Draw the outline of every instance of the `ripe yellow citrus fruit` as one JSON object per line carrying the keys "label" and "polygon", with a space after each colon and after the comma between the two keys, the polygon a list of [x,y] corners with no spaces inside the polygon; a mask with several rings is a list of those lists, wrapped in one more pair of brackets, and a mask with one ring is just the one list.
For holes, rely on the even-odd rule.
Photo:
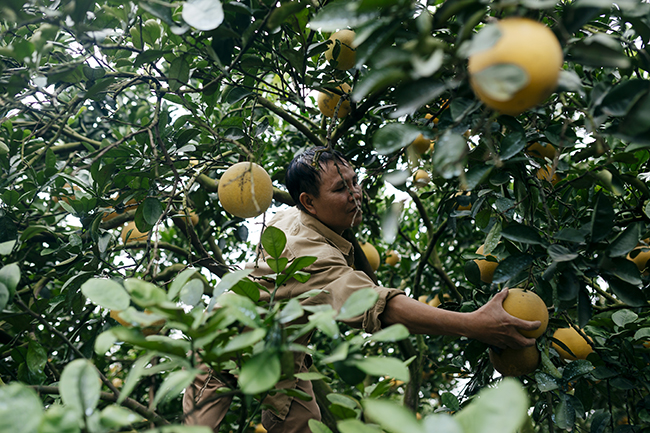
{"label": "ripe yellow citrus fruit", "polygon": [[[335,60],[337,63],[335,68],[341,70],[349,70],[356,64],[356,46],[354,45],[355,31],[345,29],[334,33],[329,38],[333,43],[329,44],[329,48],[325,53],[325,58],[329,61]],[[337,39],[340,43],[340,49],[336,58],[334,60],[334,50],[337,44],[336,43]]]}
{"label": "ripe yellow citrus fruit", "polygon": [[557,172],[553,171],[552,177],[551,175],[552,167],[548,165],[538,168],[536,173],[536,177],[541,180],[544,180],[554,185],[558,183],[560,179]]}
{"label": "ripe yellow citrus fruit", "polygon": [[[484,260],[480,259],[475,259],[474,262],[478,265],[480,272],[480,277],[481,281],[487,284],[492,283],[493,277],[495,270],[499,263],[495,261]],[[483,255],[484,245],[482,245],[476,250],[476,254],[480,254]],[[487,256],[490,257],[495,257],[493,256]]]}
{"label": "ripe yellow citrus fruit", "polygon": [[439,123],[439,118],[437,117],[434,118],[433,114],[428,113],[425,115],[425,119],[428,120],[429,120],[433,118],[432,123],[434,127]]}
{"label": "ripe yellow citrus fruit", "polygon": [[[648,265],[648,261],[650,260],[650,248],[646,247],[638,246],[630,253],[628,253],[627,258],[635,263],[640,272],[645,272]],[[637,255],[633,257],[632,253],[636,253],[638,251]]]}
{"label": "ripe yellow citrus fruit", "polygon": [[[322,114],[327,117],[333,117],[337,105],[341,97],[340,95],[326,91],[324,92],[319,92],[317,103],[319,109]],[[343,118],[350,112],[350,104],[349,99],[345,99],[341,104],[337,113],[337,118]],[[340,91],[346,94],[350,92],[351,88],[347,83],[343,83],[337,87]]]}
{"label": "ripe yellow citrus fruit", "polygon": [[421,155],[425,153],[426,151],[430,149],[431,145],[431,141],[423,136],[423,134],[419,134],[415,140],[409,145],[410,147],[416,154]]}
{"label": "ripe yellow citrus fruit", "polygon": [[226,211],[240,218],[249,218],[257,216],[265,212],[272,203],[273,193],[272,181],[268,174],[262,167],[257,164],[249,162],[240,162],[232,166],[226,170],[219,180],[218,189],[218,196],[222,206]]}
{"label": "ripe yellow citrus fruit", "polygon": [[393,250],[390,250],[386,252],[386,254],[385,263],[389,266],[396,266],[397,264],[401,259],[401,258],[398,252]]}
{"label": "ripe yellow citrus fruit", "polygon": [[[470,75],[470,83],[478,98],[490,107],[502,113],[515,116],[532,107],[542,102],[553,92],[557,85],[563,61],[562,49],[557,39],[551,30],[543,24],[526,18],[514,17],[501,20],[496,25],[500,33],[500,37],[493,46],[473,54],[469,57],[468,68]],[[527,79],[524,85],[510,97],[506,94],[496,95],[493,88],[483,87],[480,83],[485,82],[481,79],[489,73],[488,68],[498,65],[509,65],[515,65],[525,72]]]}
{"label": "ripe yellow citrus fruit", "polygon": [[414,175],[413,180],[413,182],[416,186],[421,187],[425,186],[430,183],[431,180],[429,175],[425,170],[419,169],[418,169]]}
{"label": "ripe yellow citrus fruit", "polygon": [[536,346],[532,346],[519,349],[512,349],[510,348],[502,349],[500,353],[490,348],[489,353],[489,358],[495,370],[505,376],[518,376],[530,374],[536,370],[540,360],[540,354]]}
{"label": "ripe yellow citrus fruit", "polygon": [[527,147],[525,153],[531,156],[543,158],[554,159],[556,152],[555,147],[549,143],[546,143],[543,145],[538,142],[534,142]]}
{"label": "ripe yellow citrus fruit", "polygon": [[371,244],[367,242],[363,242],[359,244],[361,248],[369,262],[372,269],[375,271],[379,268],[380,262],[380,257],[378,252],[375,247]]}
{"label": "ripe yellow citrus fruit", "polygon": [[258,423],[255,427],[254,433],[267,433],[267,431],[261,423],[259,425]]}
{"label": "ripe yellow citrus fruit", "polygon": [[443,302],[448,302],[452,300],[451,296],[449,294],[445,293],[442,297],[442,302],[440,299],[439,294],[436,294],[427,304],[433,307],[436,307],[440,306]]}
{"label": "ripe yellow citrus fruit", "polygon": [[132,242],[141,241],[146,241],[148,237],[148,232],[143,233],[138,230],[136,226],[135,221],[131,221],[121,230],[121,237],[124,244]]}
{"label": "ripe yellow citrus fruit", "polygon": [[514,316],[523,320],[531,321],[535,321],[539,320],[541,323],[540,327],[531,331],[518,330],[523,335],[530,338],[537,338],[543,334],[547,328],[549,317],[547,307],[543,300],[536,294],[529,290],[525,290],[517,288],[509,289],[508,294],[503,303],[503,307],[505,311]]}
{"label": "ripe yellow citrus fruit", "polygon": [[[457,208],[456,209],[460,211],[468,211],[472,209],[472,204],[470,201],[467,205],[462,205],[456,200],[457,204]],[[455,193],[453,197],[456,198],[461,196],[465,196],[469,197],[472,193],[468,191],[460,191],[456,193]]]}
{"label": "ripe yellow citrus fruit", "polygon": [[[585,359],[593,350],[590,344],[573,328],[569,327],[570,328],[559,328],[554,332],[553,337],[555,339],[562,342],[565,346],[569,348],[573,355],[554,342],[552,343],[552,347],[557,351],[561,358],[568,360]],[[591,342],[593,340],[589,337],[588,337]]]}
{"label": "ripe yellow citrus fruit", "polygon": [[[137,201],[134,199],[128,200],[124,207],[124,211],[127,211],[138,207]],[[119,215],[120,214],[116,211],[106,213],[102,218],[102,221],[105,222],[109,221],[113,219]]]}

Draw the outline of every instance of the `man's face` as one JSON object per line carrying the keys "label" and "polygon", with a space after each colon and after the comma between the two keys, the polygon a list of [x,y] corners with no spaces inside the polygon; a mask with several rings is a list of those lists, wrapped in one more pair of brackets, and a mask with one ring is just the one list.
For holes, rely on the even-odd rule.
{"label": "man's face", "polygon": [[360,186],[357,182],[357,176],[352,167],[345,163],[329,161],[321,169],[319,194],[317,198],[309,196],[309,206],[306,206],[307,210],[325,225],[340,234],[347,228],[360,224],[362,220],[361,202],[362,196]]}

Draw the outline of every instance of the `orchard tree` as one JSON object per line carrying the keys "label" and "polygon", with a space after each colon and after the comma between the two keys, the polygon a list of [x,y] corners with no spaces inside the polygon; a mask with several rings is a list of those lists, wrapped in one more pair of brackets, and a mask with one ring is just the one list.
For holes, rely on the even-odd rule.
{"label": "orchard tree", "polygon": [[[650,145],[650,52],[650,4],[636,0],[518,1],[488,2],[473,0],[228,1],[211,0],[179,1],[82,0],[63,2],[4,0],[0,7],[0,430],[28,432],[206,431],[210,429],[184,426],[179,396],[203,363],[238,376],[224,394],[234,398],[223,431],[253,431],[260,420],[261,402],[277,382],[294,374],[286,362],[292,351],[309,351],[315,367],[300,377],[312,381],[324,420],[312,423],[312,432],[423,431],[555,431],[635,432],[650,424],[650,319],[648,305],[650,226],[648,149]],[[264,224],[276,208],[294,205],[283,184],[286,166],[296,153],[313,145],[341,151],[362,174],[364,225],[356,229],[356,238],[375,247],[378,279],[386,286],[403,288],[408,295],[441,308],[471,312],[505,286],[538,294],[549,314],[548,327],[528,354],[500,352],[470,339],[412,336],[400,325],[369,336],[338,321],[362,313],[374,303],[373,291],[358,291],[339,312],[327,307],[306,311],[295,301],[260,303],[258,287],[242,268],[260,245],[268,252],[276,286],[291,278],[304,281],[311,256],[283,262],[284,234]],[[265,214],[257,194],[250,200],[256,220],[232,215],[219,200],[220,178],[237,162],[256,163],[270,175],[273,206]],[[294,340],[315,328],[310,347],[297,347]],[[283,326],[308,312],[312,314],[306,325]]]}

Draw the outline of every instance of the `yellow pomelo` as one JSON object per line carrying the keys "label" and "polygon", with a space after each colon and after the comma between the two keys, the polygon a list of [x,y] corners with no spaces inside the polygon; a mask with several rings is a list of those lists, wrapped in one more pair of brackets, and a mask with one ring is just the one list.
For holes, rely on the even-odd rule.
{"label": "yellow pomelo", "polygon": [[[490,107],[502,113],[515,116],[530,108],[542,102],[556,89],[563,60],[562,49],[555,35],[546,25],[526,18],[515,17],[503,19],[495,24],[501,35],[494,45],[486,49],[473,54],[469,57],[468,68],[470,75],[470,83],[477,97]],[[485,76],[487,69],[494,65],[517,65],[525,72],[527,79],[524,85],[509,98],[505,95],[498,96],[493,93],[494,89],[483,88],[479,83],[481,75]]]}
{"label": "yellow pomelo", "polygon": [[267,433],[267,431],[261,423],[259,425],[258,423],[255,427],[254,433]]}
{"label": "yellow pomelo", "polygon": [[410,147],[416,154],[421,155],[428,151],[431,146],[431,141],[423,136],[423,134],[419,134],[415,140],[409,145]]}
{"label": "yellow pomelo", "polygon": [[371,244],[367,242],[360,243],[361,248],[369,262],[372,269],[375,271],[379,268],[380,262],[380,256],[378,252],[375,247]]}
{"label": "yellow pomelo", "polygon": [[[480,272],[480,277],[481,281],[487,284],[492,283],[493,277],[495,270],[499,263],[495,261],[476,259],[473,261],[478,265]],[[482,245],[477,249],[476,254],[480,254],[483,255],[484,245]],[[489,257],[494,257],[493,255]]]}
{"label": "yellow pomelo", "polygon": [[396,266],[399,261],[401,260],[399,253],[393,250],[390,250],[386,252],[386,254],[385,263],[390,266]]}
{"label": "yellow pomelo", "polygon": [[425,170],[419,169],[418,169],[414,175],[413,178],[413,182],[416,186],[420,187],[425,186],[430,183],[431,180],[429,175]]}
{"label": "yellow pomelo", "polygon": [[538,142],[534,142],[527,147],[525,153],[531,156],[551,159],[551,160],[555,158],[556,151],[555,147],[549,143],[546,143],[543,145]]}
{"label": "yellow pomelo", "polygon": [[[552,347],[557,351],[561,358],[569,360],[586,359],[587,357],[593,350],[590,344],[573,328],[569,327],[570,328],[559,328],[554,332],[553,337],[555,339],[562,342],[565,346],[569,348],[573,355],[572,355],[553,341]],[[590,341],[592,341],[590,337],[588,337]]]}
{"label": "yellow pomelo", "polygon": [[[650,260],[650,248],[646,247],[637,246],[631,253],[628,253],[627,258],[635,263],[640,272],[645,272],[648,265],[648,261]],[[634,257],[632,253],[637,254]],[[638,250],[638,254],[636,253]]]}
{"label": "yellow pomelo", "polygon": [[272,203],[273,193],[272,181],[267,172],[260,166],[254,163],[248,162],[242,162],[235,164],[225,171],[219,180],[218,189],[218,196],[222,206],[226,211],[240,218],[249,218],[257,216],[265,212]]}
{"label": "yellow pomelo", "polygon": [[121,230],[121,237],[124,244],[132,242],[141,241],[146,241],[148,237],[148,232],[143,233],[138,230],[136,226],[135,221],[131,221]]}
{"label": "yellow pomelo", "polygon": [[[329,44],[329,48],[325,53],[325,58],[329,61],[336,60],[337,62],[336,69],[343,70],[351,69],[356,64],[356,46],[353,44],[355,36],[355,31],[345,29],[334,33],[329,38],[333,43]],[[335,60],[334,58],[334,50],[337,44],[336,43],[337,39],[340,43],[340,49]]]}
{"label": "yellow pomelo", "polygon": [[543,334],[547,328],[549,317],[547,307],[543,300],[536,294],[529,290],[525,290],[517,288],[509,289],[508,294],[503,303],[503,307],[505,311],[514,316],[523,320],[532,321],[540,320],[541,324],[536,330],[528,331],[518,330],[523,335],[530,338],[537,338]]}
{"label": "yellow pomelo", "polygon": [[[319,92],[317,103],[319,109],[324,116],[329,117],[333,117],[337,105],[341,97],[340,95],[326,91],[324,92]],[[350,104],[349,99],[345,99],[342,103],[337,114],[337,118],[343,118],[350,112]],[[343,83],[337,87],[340,91],[346,94],[350,92],[351,88],[347,83]]]}
{"label": "yellow pomelo", "polygon": [[540,360],[540,354],[536,346],[532,346],[519,349],[513,349],[509,348],[503,349],[498,353],[490,347],[489,358],[495,370],[505,376],[518,376],[530,374],[536,370]]}
{"label": "yellow pomelo", "polygon": [[551,175],[552,167],[548,165],[538,168],[536,173],[536,177],[540,180],[544,180],[551,183],[554,186],[560,179],[557,172],[553,171],[552,177]]}
{"label": "yellow pomelo", "polygon": [[452,300],[451,296],[449,294],[445,293],[442,297],[442,301],[441,301],[439,296],[437,293],[427,304],[433,307],[437,307],[439,306],[444,302],[448,302]]}

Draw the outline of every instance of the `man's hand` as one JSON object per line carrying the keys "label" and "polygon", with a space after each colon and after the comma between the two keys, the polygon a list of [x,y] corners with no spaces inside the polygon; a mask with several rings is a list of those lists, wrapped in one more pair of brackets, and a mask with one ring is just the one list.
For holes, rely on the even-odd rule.
{"label": "man's hand", "polygon": [[511,315],[504,310],[502,304],[508,294],[508,290],[504,289],[496,294],[491,300],[479,309],[471,313],[470,325],[466,336],[500,348],[518,348],[531,346],[535,344],[535,339],[526,337],[521,334],[518,329],[529,331],[537,329],[541,325],[541,321],[528,321],[520,319]]}

